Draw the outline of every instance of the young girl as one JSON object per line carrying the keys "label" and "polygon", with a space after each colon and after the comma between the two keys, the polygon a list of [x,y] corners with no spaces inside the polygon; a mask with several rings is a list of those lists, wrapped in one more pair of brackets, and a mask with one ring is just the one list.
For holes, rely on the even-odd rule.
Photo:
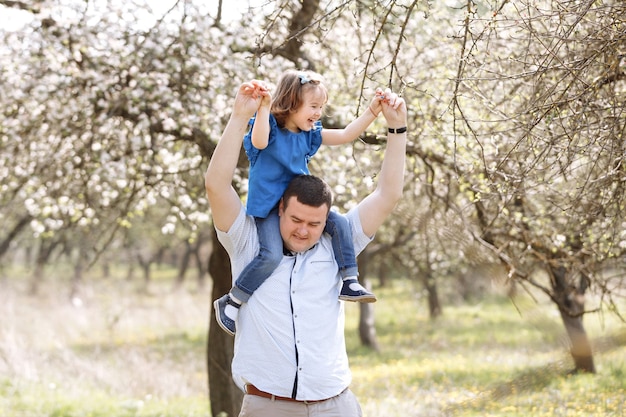
{"label": "young girl", "polygon": [[[322,144],[337,145],[353,141],[370,125],[380,112],[382,92],[378,90],[367,111],[343,129],[323,129],[320,120],[323,109],[328,100],[328,95],[320,74],[291,70],[284,73],[279,81],[273,102],[270,93],[261,83],[257,83],[260,102],[256,117],[251,120],[252,128],[244,138],[244,147],[250,163],[247,209],[247,214],[254,216],[257,224],[260,248],[258,255],[241,273],[230,292],[215,301],[214,306],[218,323],[227,333],[234,335],[236,328],[235,323],[240,305],[247,302],[255,290],[270,276],[283,257],[283,248],[277,211],[278,203],[291,179],[300,174],[309,174],[308,162]],[[333,249],[343,282],[339,298],[346,301],[375,302],[377,298],[357,281],[358,271],[348,221],[343,217],[330,210],[324,232],[331,234]]]}

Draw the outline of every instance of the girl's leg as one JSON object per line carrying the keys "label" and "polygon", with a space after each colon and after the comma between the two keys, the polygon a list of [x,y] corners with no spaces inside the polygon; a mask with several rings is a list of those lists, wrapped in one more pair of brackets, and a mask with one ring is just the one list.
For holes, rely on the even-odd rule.
{"label": "girl's leg", "polygon": [[255,218],[256,222],[260,248],[256,257],[246,266],[237,279],[233,288],[230,293],[243,302],[247,302],[250,297],[253,293],[272,273],[277,267],[282,259],[283,253],[283,245],[279,227],[279,217],[276,208],[265,218]]}
{"label": "girl's leg", "polygon": [[349,223],[346,218],[336,213],[331,211],[326,224],[325,232],[330,234],[334,253],[343,282],[339,298],[346,301],[371,302],[376,302],[376,297],[358,282],[358,270],[351,232]]}
{"label": "girl's leg", "polygon": [[238,314],[238,310],[242,303],[247,302],[256,289],[271,275],[281,261],[283,254],[282,238],[280,234],[279,221],[277,210],[273,210],[266,219],[256,218],[257,230],[259,241],[259,253],[242,271],[229,293],[215,300],[214,305],[217,321],[221,328],[233,336],[237,328],[235,324]]}
{"label": "girl's leg", "polygon": [[356,259],[349,222],[346,218],[333,211],[330,211],[324,231],[332,237],[332,244],[334,253],[342,278],[358,276],[358,271]]}

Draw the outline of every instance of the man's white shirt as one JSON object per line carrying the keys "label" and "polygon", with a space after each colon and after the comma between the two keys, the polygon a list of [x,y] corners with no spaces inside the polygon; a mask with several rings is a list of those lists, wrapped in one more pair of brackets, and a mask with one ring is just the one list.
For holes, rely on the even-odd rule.
{"label": "man's white shirt", "polygon": [[[243,391],[245,384],[252,384],[261,390],[280,396],[291,397],[297,377],[297,400],[316,400],[329,398],[337,395],[350,385],[351,377],[344,339],[344,303],[338,299],[341,280],[333,253],[330,235],[323,234],[318,243],[308,251],[290,256],[284,256],[279,266],[240,309],[237,324],[232,371],[234,381]],[[228,232],[217,231],[219,239],[229,253],[234,281],[249,262],[257,255],[259,247],[257,230],[254,218],[246,215],[242,205],[239,215]],[[356,207],[346,215],[350,223],[356,254],[360,253],[372,239],[363,233]]]}

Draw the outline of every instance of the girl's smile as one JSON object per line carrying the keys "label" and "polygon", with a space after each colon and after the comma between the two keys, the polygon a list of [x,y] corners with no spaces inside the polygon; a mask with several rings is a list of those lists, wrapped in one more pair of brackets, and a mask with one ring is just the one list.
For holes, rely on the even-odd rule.
{"label": "girl's smile", "polygon": [[324,104],[326,103],[326,95],[321,88],[316,88],[314,89],[310,89],[303,94],[303,101],[301,106],[295,111],[290,114],[285,123],[285,128],[296,133],[300,131],[308,131],[314,128],[315,124],[322,116]]}

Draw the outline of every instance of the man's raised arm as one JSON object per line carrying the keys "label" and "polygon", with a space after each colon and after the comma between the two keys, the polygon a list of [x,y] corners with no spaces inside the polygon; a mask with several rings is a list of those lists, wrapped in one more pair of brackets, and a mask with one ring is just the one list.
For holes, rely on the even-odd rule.
{"label": "man's raised arm", "polygon": [[261,82],[257,80],[241,84],[237,93],[231,116],[224,130],[210,161],[208,168],[205,174],[205,187],[212,213],[214,225],[217,229],[225,232],[229,230],[241,210],[241,201],[232,185],[232,182],[242,146],[243,138],[247,130],[249,120],[258,108],[262,97],[267,91]]}
{"label": "man's raised arm", "polygon": [[379,174],[376,189],[358,205],[359,215],[364,233],[369,236],[373,236],[382,223],[393,210],[402,196],[404,180],[406,145],[407,135],[406,131],[407,121],[407,108],[404,100],[388,90],[385,93],[385,99],[381,101],[382,111],[389,128],[386,148],[381,170]]}

